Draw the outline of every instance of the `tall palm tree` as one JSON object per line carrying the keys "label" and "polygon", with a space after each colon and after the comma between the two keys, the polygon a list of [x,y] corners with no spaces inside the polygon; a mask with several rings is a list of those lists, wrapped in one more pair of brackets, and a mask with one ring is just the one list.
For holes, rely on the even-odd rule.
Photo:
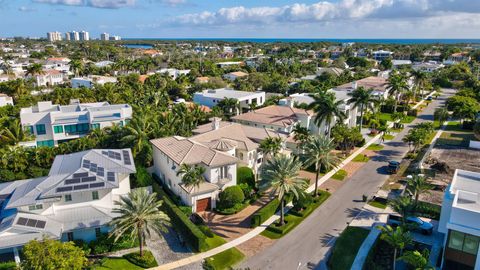
{"label": "tall palm tree", "polygon": [[306,185],[306,180],[299,177],[298,173],[302,166],[302,163],[297,159],[281,154],[273,157],[273,159],[267,161],[261,173],[262,175],[262,179],[266,180],[265,186],[268,188],[272,188],[272,193],[276,195],[281,204],[280,210],[281,214],[279,224],[284,225],[284,217],[285,195],[288,194],[292,194],[297,199],[302,196]]}
{"label": "tall palm tree", "polygon": [[239,101],[237,99],[233,98],[225,98],[218,103],[218,105],[224,112],[228,117],[230,117],[237,114],[238,112]]}
{"label": "tall palm tree", "polygon": [[0,142],[11,145],[16,145],[21,142],[24,141],[28,141],[33,139],[34,137],[29,131],[21,126],[19,119],[16,119],[10,123],[7,127],[1,130],[0,131]]}
{"label": "tall palm tree", "polygon": [[401,196],[394,199],[396,200],[389,201],[389,205],[393,210],[401,215],[401,220],[402,226],[406,226],[406,219],[413,209],[413,204],[410,197],[406,196]]}
{"label": "tall palm tree", "polygon": [[33,76],[42,74],[44,73],[42,64],[37,63],[35,63],[27,67],[26,73],[27,77],[29,75]]}
{"label": "tall palm tree", "polygon": [[316,113],[314,120],[315,124],[319,127],[324,123],[326,127],[327,132],[327,136],[330,137],[331,123],[336,119],[342,121],[346,116],[344,112],[340,107],[344,104],[344,100],[336,100],[334,93],[328,92],[326,90],[322,90],[313,95],[314,101],[307,107]]}
{"label": "tall palm tree", "polygon": [[139,188],[130,191],[127,196],[121,196],[119,201],[115,201],[114,203],[117,207],[112,210],[112,212],[118,214],[119,216],[113,218],[110,224],[113,228],[111,235],[116,242],[122,235],[128,234],[131,239],[137,239],[139,242],[140,252],[140,256],[143,257],[143,248],[144,242],[147,236],[150,236],[152,230],[158,232],[166,230],[166,227],[169,223],[169,217],[163,212],[159,210],[163,202],[163,201],[157,199],[157,194],[155,193],[148,194],[148,191],[144,188]]}
{"label": "tall palm tree", "polygon": [[282,142],[281,138],[275,137],[269,137],[261,141],[259,148],[263,153],[265,157],[268,156],[272,157],[278,154],[282,148]]}
{"label": "tall palm tree", "polygon": [[443,108],[439,108],[435,109],[434,114],[434,119],[437,121],[439,121],[439,124],[442,125],[449,117],[449,113],[446,107],[441,107]]}
{"label": "tall palm tree", "polygon": [[404,75],[400,73],[396,72],[396,73],[390,75],[387,86],[389,88],[389,92],[391,95],[395,95],[394,100],[395,98],[394,109],[394,113],[398,112],[397,111],[398,101],[401,97],[404,92],[408,90],[408,86],[407,81]]}
{"label": "tall palm tree", "polygon": [[433,186],[427,178],[423,176],[418,175],[414,175],[412,178],[407,181],[407,187],[406,189],[409,194],[414,197],[414,210],[416,210],[418,206],[419,196],[422,194],[430,192],[430,191],[433,187]]}
{"label": "tall palm tree", "polygon": [[427,73],[423,72],[425,71],[417,70],[418,71],[413,70],[411,73],[414,79],[415,90],[414,91],[414,101],[415,99],[415,94],[416,96],[417,92],[420,92],[421,97],[423,98],[423,94],[425,86],[428,80]]}
{"label": "tall palm tree", "polygon": [[190,165],[183,163],[185,164],[181,164],[179,171],[177,172],[177,176],[181,176],[182,178],[181,180],[186,189],[190,189],[190,192],[193,191],[200,186],[201,183],[205,182],[205,179],[203,175],[205,173],[205,169],[204,167],[195,165],[195,166]]}
{"label": "tall palm tree", "polygon": [[363,123],[363,117],[366,110],[369,110],[374,111],[375,108],[374,105],[377,100],[372,94],[374,90],[375,89],[369,88],[371,89],[365,89],[364,87],[360,86],[352,92],[347,94],[351,97],[350,98],[347,103],[349,104],[353,104],[354,109],[355,108],[359,108],[360,110],[360,117],[359,130],[361,130]]}
{"label": "tall palm tree", "polygon": [[294,136],[293,138],[298,145],[298,149],[301,150],[303,149],[306,143],[310,138],[310,134],[308,128],[303,127],[299,124],[296,124],[293,130]]}
{"label": "tall palm tree", "polygon": [[429,259],[430,253],[428,249],[425,249],[421,252],[417,250],[413,251],[407,251],[398,259],[404,261],[408,264],[412,266],[414,270],[432,270],[436,269],[429,264]]}
{"label": "tall palm tree", "polygon": [[405,247],[412,242],[412,238],[408,231],[404,231],[404,230],[400,225],[394,229],[391,226],[387,225],[385,227],[381,226],[376,227],[382,231],[380,238],[385,241],[394,248],[393,270],[397,269],[396,268],[396,264],[397,256],[398,251],[402,252]]}
{"label": "tall palm tree", "polygon": [[339,162],[339,158],[332,153],[332,151],[335,147],[333,141],[333,140],[321,135],[313,136],[309,141],[307,141],[304,148],[306,152],[302,155],[305,159],[304,166],[308,166],[315,165],[316,174],[315,181],[315,185],[314,196],[317,196],[318,182],[318,178],[322,168],[327,172],[331,169],[336,167]]}

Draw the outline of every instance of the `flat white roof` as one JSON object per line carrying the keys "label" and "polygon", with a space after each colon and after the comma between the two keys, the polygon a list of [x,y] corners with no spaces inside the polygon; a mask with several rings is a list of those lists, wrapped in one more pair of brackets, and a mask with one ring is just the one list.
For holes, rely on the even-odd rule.
{"label": "flat white roof", "polygon": [[195,93],[195,95],[201,95],[205,97],[218,98],[230,98],[241,99],[256,96],[260,94],[264,96],[265,92],[259,91],[254,92],[240,91],[225,88],[221,88],[219,89],[215,89],[203,90],[205,91]]}

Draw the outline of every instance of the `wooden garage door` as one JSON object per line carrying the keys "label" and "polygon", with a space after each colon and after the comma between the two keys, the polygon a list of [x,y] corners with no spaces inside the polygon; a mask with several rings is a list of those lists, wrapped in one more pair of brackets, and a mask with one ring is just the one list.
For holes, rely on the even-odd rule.
{"label": "wooden garage door", "polygon": [[211,198],[207,198],[203,199],[197,200],[196,205],[196,212],[202,212],[208,210],[210,210],[211,206]]}

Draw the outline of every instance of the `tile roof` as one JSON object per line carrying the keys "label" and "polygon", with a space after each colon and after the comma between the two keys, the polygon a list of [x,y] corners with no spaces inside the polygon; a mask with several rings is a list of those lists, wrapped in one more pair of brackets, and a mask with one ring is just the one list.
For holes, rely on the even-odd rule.
{"label": "tile roof", "polygon": [[287,106],[272,105],[232,117],[233,120],[238,121],[246,121],[272,125],[286,127],[290,126],[296,123],[298,119],[297,115],[312,115],[313,113],[304,109],[294,108]]}
{"label": "tile roof", "polygon": [[[382,77],[372,76],[371,76],[366,78],[359,80],[356,81],[358,87],[362,86],[367,89],[373,88],[375,90],[380,91],[384,91],[386,90],[388,86],[388,80]],[[351,90],[352,88],[352,82],[335,87],[334,89],[337,90]]]}

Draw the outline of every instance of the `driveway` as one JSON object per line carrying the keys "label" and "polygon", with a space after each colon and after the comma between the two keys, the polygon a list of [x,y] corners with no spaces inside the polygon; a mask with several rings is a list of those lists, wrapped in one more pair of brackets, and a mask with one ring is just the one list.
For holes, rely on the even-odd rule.
{"label": "driveway", "polygon": [[412,126],[421,122],[432,121],[434,109],[444,103],[446,97],[453,94],[453,90],[444,89],[442,96],[437,100],[432,101],[430,105],[424,110],[412,124],[406,126],[392,141],[385,143],[385,148],[351,176],[329,199],[294,230],[260,253],[250,258],[242,264],[241,268],[260,269],[325,269],[327,253],[333,245],[335,239],[356,216],[360,214],[363,206],[362,198],[363,194],[371,196],[379,189],[388,177],[386,169],[386,161],[393,159],[401,159],[408,150],[408,146],[401,140]]}

